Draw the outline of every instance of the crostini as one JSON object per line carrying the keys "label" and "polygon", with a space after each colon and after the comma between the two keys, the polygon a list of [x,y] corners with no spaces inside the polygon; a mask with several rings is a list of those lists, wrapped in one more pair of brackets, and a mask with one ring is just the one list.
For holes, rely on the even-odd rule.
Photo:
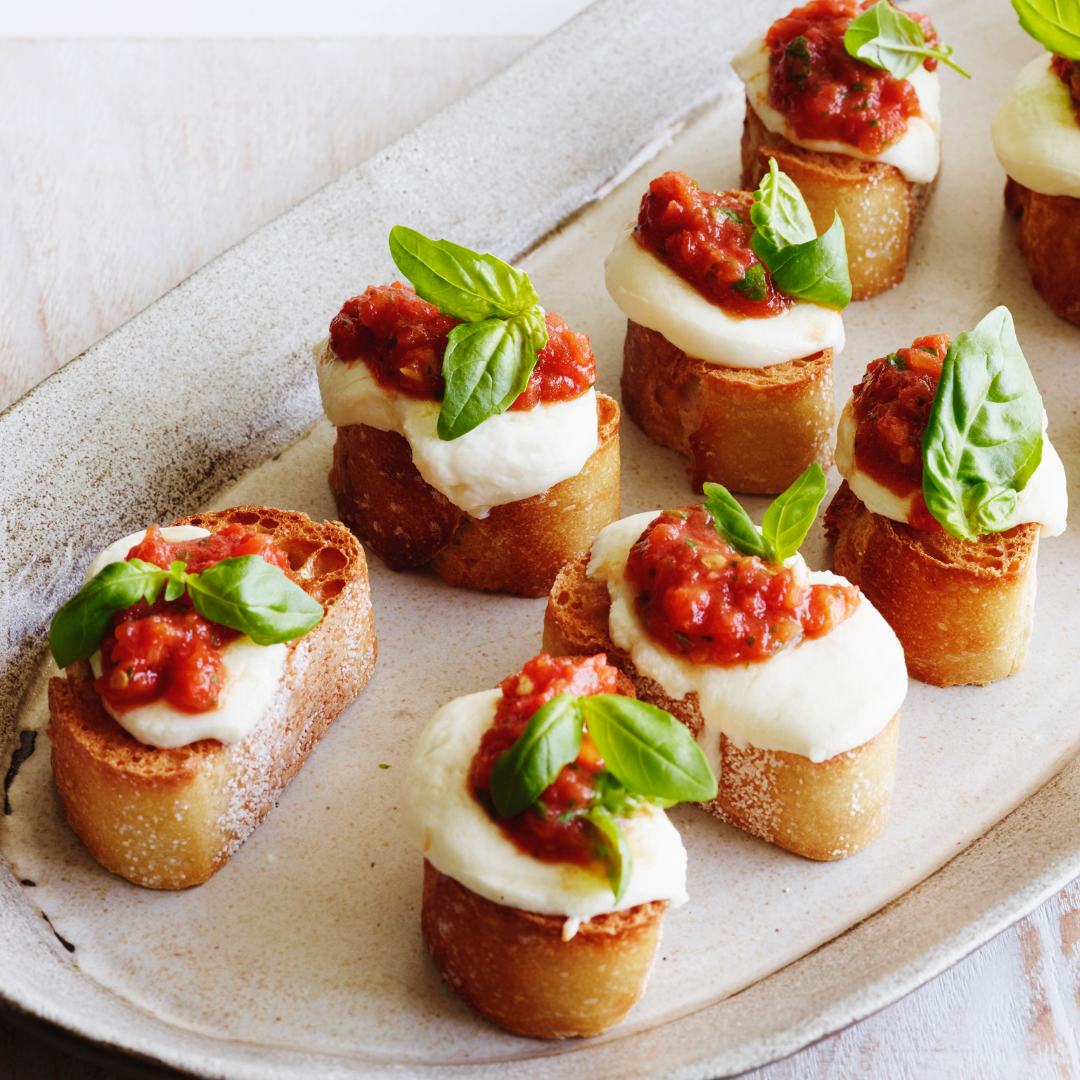
{"label": "crostini", "polygon": [[613,400],[595,391],[595,359],[587,336],[572,331],[556,313],[545,313],[526,274],[492,257],[397,226],[390,233],[390,250],[399,269],[412,283],[370,288],[347,302],[331,323],[329,337],[314,348],[325,415],[338,427],[329,482],[343,522],[395,571],[430,563],[448,583],[528,597],[544,596],[563,562],[584,550],[595,532],[619,514],[619,408]]}
{"label": "crostini", "polygon": [[686,854],[679,835],[662,810],[679,801],[710,798],[717,786],[703,754],[673,717],[634,698],[633,686],[602,656],[555,658],[540,654],[495,689],[458,698],[437,711],[416,746],[407,779],[406,824],[411,837],[425,857],[421,928],[434,962],[454,992],[485,1017],[515,1033],[544,1039],[595,1035],[620,1022],[644,992],[655,959],[665,909],[686,901]]}
{"label": "crostini", "polygon": [[1033,622],[1039,537],[1059,535],[1066,527],[1067,495],[1063,464],[1047,437],[1043,403],[1016,338],[1009,309],[1000,306],[952,343],[946,334],[921,337],[908,347],[871,362],[843,410],[838,429],[837,466],[845,480],[825,514],[826,530],[835,543],[834,567],[859,587],[894,629],[902,644],[911,676],[934,685],[985,684],[1019,672],[1025,660]]}
{"label": "crostini", "polygon": [[865,300],[903,281],[913,236],[936,185],[940,162],[940,92],[936,68],[939,60],[956,67],[926,16],[902,12],[886,0],[812,0],[777,21],[733,59],[732,66],[745,85],[747,102],[742,141],[742,187],[754,188],[774,158],[802,191],[816,226],[824,230],[838,212],[845,226],[853,300]]}
{"label": "crostini", "polygon": [[729,493],[718,485],[706,485],[707,504],[632,516],[610,525],[597,536],[590,554],[564,567],[552,588],[545,617],[544,648],[555,655],[601,650],[633,683],[639,698],[673,714],[693,733],[719,779],[718,795],[704,806],[721,820],[799,855],[822,861],[841,859],[863,849],[884,828],[892,792],[901,704],[908,688],[902,649],[890,627],[858,589],[833,573],[809,571],[797,550],[826,491],[824,474],[816,464],[770,507],[759,530]]}
{"label": "crostini", "polygon": [[694,488],[709,480],[741,492],[775,494],[785,489],[810,463],[831,464],[833,429],[833,356],[843,348],[844,332],[840,312],[850,298],[842,225],[837,218],[819,238],[798,189],[772,162],[756,192],[706,192],[682,172],[669,172],[652,181],[640,204],[637,222],[626,227],[604,265],[608,292],[628,318],[622,378],[622,400],[628,414],[652,440],[688,456]]}
{"label": "crostini", "polygon": [[996,113],[991,129],[996,154],[1006,173],[1005,202],[1008,213],[1019,220],[1019,246],[1029,268],[1034,285],[1056,315],[1080,324],[1080,9],[1059,7],[1054,21],[1031,17],[1030,5],[1014,2],[1024,29],[1049,51],[1025,65]]}
{"label": "crostini", "polygon": [[202,883],[219,870],[265,816],[336,717],[366,685],[375,664],[377,649],[364,553],[356,539],[339,523],[317,524],[301,513],[248,506],[186,517],[165,528],[153,527],[113,543],[92,562],[84,588],[52,619],[49,645],[65,676],[49,681],[51,762],[56,785],[72,827],[101,866],[141,886],[174,890]]}

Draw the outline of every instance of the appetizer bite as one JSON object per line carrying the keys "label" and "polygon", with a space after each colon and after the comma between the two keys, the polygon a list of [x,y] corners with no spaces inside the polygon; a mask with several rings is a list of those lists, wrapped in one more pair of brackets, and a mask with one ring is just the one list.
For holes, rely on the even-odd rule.
{"label": "appetizer bite", "polygon": [[940,166],[940,93],[936,69],[939,59],[959,71],[926,16],[901,12],[887,0],[871,3],[854,0],[812,0],[776,22],[731,61],[746,87],[747,104],[742,141],[743,188],[755,187],[774,157],[802,190],[816,226],[823,230],[838,212],[845,225],[853,299],[864,301],[903,281],[912,239],[932,194]]}
{"label": "appetizer bite", "polygon": [[604,528],[588,555],[564,567],[552,589],[545,618],[544,649],[555,655],[601,650],[632,681],[639,698],[673,714],[694,734],[719,781],[718,795],[704,806],[720,819],[785,849],[816,860],[836,860],[855,853],[874,839],[885,825],[893,785],[900,707],[908,687],[902,650],[893,632],[859,589],[832,573],[809,571],[797,551],[827,490],[821,467],[814,465],[767,510],[760,530],[724,487],[706,483],[706,505],[634,515]]}
{"label": "appetizer bite", "polygon": [[644,992],[654,962],[665,909],[686,902],[686,854],[679,835],[662,810],[680,801],[709,799],[717,789],[705,757],[673,717],[634,698],[633,686],[602,655],[556,658],[540,654],[496,688],[456,699],[438,710],[419,740],[408,774],[406,826],[425,859],[421,927],[433,960],[453,991],[479,1013],[515,1033],[544,1039],[595,1035],[620,1022]]}
{"label": "appetizer bite", "polygon": [[50,626],[50,647],[65,676],[49,681],[51,761],[57,788],[72,827],[101,866],[141,886],[175,890],[204,882],[220,868],[262,820],[333,721],[368,683],[377,651],[364,552],[354,537],[338,523],[317,524],[301,513],[249,506],[186,517],[165,528],[154,526],[111,544],[91,563],[84,588],[58,611]]}
{"label": "appetizer bite", "polygon": [[708,479],[738,491],[774,494],[785,489],[812,461],[827,467],[832,461],[833,356],[843,348],[844,332],[840,311],[850,299],[843,226],[837,217],[819,238],[799,190],[772,162],[756,192],[704,192],[682,172],[669,172],[652,181],[641,202],[637,223],[625,229],[604,266],[608,292],[628,317],[622,380],[623,403],[629,415],[652,440],[688,456],[695,489]]}
{"label": "appetizer bite", "polygon": [[329,338],[315,347],[319,384],[326,415],[338,429],[329,481],[343,522],[395,571],[430,563],[448,583],[528,597],[544,596],[562,563],[584,550],[595,532],[619,514],[619,410],[615,401],[594,391],[595,361],[587,336],[572,331],[556,313],[543,311],[527,275],[495,258],[397,226],[390,233],[390,251],[398,268],[413,285],[373,286],[347,302],[331,323]]}
{"label": "appetizer bite", "polygon": [[1036,287],[1056,315],[1080,324],[1080,9],[1025,0],[1012,0],[1024,29],[1049,51],[1026,64],[997,111],[991,129],[995,152],[1007,174],[1005,201],[1008,212],[1019,221],[1019,245]]}
{"label": "appetizer bite", "polygon": [[1025,659],[1033,621],[1039,536],[1060,534],[1066,527],[1067,497],[1064,467],[1047,436],[1043,403],[1016,338],[1009,309],[1000,306],[952,343],[947,335],[920,337],[909,347],[871,362],[841,414],[837,445],[837,466],[845,480],[825,514],[827,533],[835,541],[834,568],[859,586],[892,627],[902,643],[910,675],[934,685],[985,684],[1020,671]]}

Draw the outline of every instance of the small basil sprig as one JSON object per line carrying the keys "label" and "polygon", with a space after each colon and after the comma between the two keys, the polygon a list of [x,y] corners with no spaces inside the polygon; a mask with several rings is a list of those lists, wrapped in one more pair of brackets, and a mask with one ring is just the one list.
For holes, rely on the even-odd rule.
{"label": "small basil sprig", "polygon": [[256,555],[227,558],[199,573],[187,573],[183,561],[173,561],[168,571],[138,559],[109,564],[55,613],[49,628],[50,647],[57,665],[64,667],[97,651],[113,615],[142,600],[152,604],[164,591],[166,600],[175,600],[187,589],[196,611],[207,619],[248,635],[258,645],[270,645],[298,638],[319,623],[324,612],[321,604],[288,579],[284,572]]}
{"label": "small basil sprig", "polygon": [[952,49],[949,45],[928,46],[921,24],[893,6],[890,0],[879,0],[851,21],[844,35],[844,46],[849,55],[879,69],[885,70],[896,79],[906,79],[925,59],[932,58],[941,61],[966,77],[971,77],[951,59]]}
{"label": "small basil sprig", "polygon": [[960,334],[948,349],[922,441],[923,465],[923,494],[929,511],[948,533],[967,540],[1011,527],[1020,493],[1041,461],[1043,446],[1041,397],[1016,337],[1012,317],[1006,306],[993,309],[972,331]]}
{"label": "small basil sprig", "polygon": [[837,212],[830,228],[818,238],[809,210],[796,184],[778,168],[775,158],[770,158],[770,172],[763,177],[749,214],[756,229],[751,238],[752,249],[769,271],[777,288],[789,296],[840,309],[851,301],[851,287],[843,224]]}
{"label": "small basil sprig", "polygon": [[797,552],[816,516],[817,510],[827,491],[827,483],[821,467],[815,461],[767,508],[759,531],[740,504],[723,485],[707,482],[703,486],[706,497],[705,508],[710,515],[716,530],[729,544],[743,555],[756,556],[768,562],[781,563]]}
{"label": "small basil sprig", "polygon": [[438,307],[441,313],[463,321],[450,332],[442,370],[445,387],[438,423],[438,436],[445,441],[457,439],[493,415],[504,412],[527,385],[538,355],[548,342],[544,314],[528,275],[491,255],[478,253],[446,240],[433,241],[414,230],[398,225],[390,231],[389,244],[394,263],[413,285],[418,295]]}
{"label": "small basil sprig", "polygon": [[1080,60],[1080,4],[1075,0],[1012,0],[1012,4],[1018,16],[1021,27],[1038,42],[1051,52],[1072,60]]}

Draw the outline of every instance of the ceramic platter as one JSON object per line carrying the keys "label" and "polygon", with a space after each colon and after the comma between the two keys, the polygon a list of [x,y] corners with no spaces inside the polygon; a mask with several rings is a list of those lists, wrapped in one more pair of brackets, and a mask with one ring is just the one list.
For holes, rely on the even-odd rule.
{"label": "ceramic platter", "polygon": [[[673,814],[689,852],[691,903],[670,915],[650,990],[625,1023],[602,1038],[553,1045],[511,1037],[475,1017],[442,987],[419,931],[421,861],[402,836],[400,779],[418,732],[440,703],[498,681],[539,649],[543,603],[450,590],[431,573],[392,574],[371,558],[380,659],[370,685],[331,730],[266,822],[211,882],[180,894],[141,890],[99,869],[68,829],[51,781],[44,700],[43,628],[100,546],[141,526],[205,508],[255,502],[335,517],[326,477],[334,433],[321,415],[310,350],[345,297],[393,276],[385,235],[397,220],[524,263],[545,303],[593,339],[602,391],[618,396],[624,320],[602,286],[602,261],[652,175],[674,166],[711,188],[736,187],[743,98],[726,64],[732,52],[789,3],[602,0],[474,94],[230,251],[41,386],[0,418],[0,681],[6,805],[0,828],[0,997],[11,1007],[112,1049],[209,1077],[413,1077],[451,1066],[459,1078],[716,1078],[780,1057],[897,999],[1023,915],[1080,871],[1080,750],[1077,590],[1080,585],[1080,530],[1042,545],[1037,621],[1025,672],[990,688],[938,690],[913,682],[904,707],[895,795],[887,828],[868,850],[842,863],[812,864],[684,807]],[[927,0],[925,7],[974,75],[970,82],[943,71],[944,171],[902,287],[844,313],[849,342],[836,367],[840,401],[867,361],[921,333],[967,329],[995,304],[1008,304],[1047,406],[1052,435],[1071,477],[1080,477],[1078,328],[1053,318],[1031,286],[1002,207],[1003,175],[991,152],[988,121],[1009,80],[1038,48],[1016,28],[1006,0]],[[682,458],[652,445],[623,420],[623,514],[692,500]],[[829,564],[819,525],[805,550],[812,567]]]}

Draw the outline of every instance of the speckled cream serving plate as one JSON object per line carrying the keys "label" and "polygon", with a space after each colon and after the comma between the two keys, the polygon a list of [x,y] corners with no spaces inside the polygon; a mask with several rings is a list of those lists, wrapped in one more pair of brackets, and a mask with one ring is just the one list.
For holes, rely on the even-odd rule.
{"label": "speckled cream serving plate", "polygon": [[[1026,671],[991,688],[940,690],[913,683],[903,713],[896,791],[889,825],[870,849],[843,863],[811,864],[688,809],[673,814],[689,850],[691,903],[670,915],[650,991],[621,1027],[596,1040],[552,1045],[510,1037],[475,1017],[443,989],[418,932],[421,865],[401,829],[401,782],[416,733],[442,702],[494,683],[539,649],[543,603],[450,590],[431,573],[390,574],[374,557],[370,565],[380,649],[374,680],[334,726],[266,822],[209,884],[180,894],[143,891],[99,869],[67,828],[50,779],[44,705],[43,629],[96,550],[119,534],[201,508],[258,502],[334,517],[326,476],[333,434],[320,412],[309,350],[345,297],[392,275],[384,237],[395,220],[510,257],[521,255],[545,304],[593,338],[603,391],[617,395],[624,320],[603,289],[602,260],[651,176],[675,166],[717,189],[736,185],[743,100],[725,64],[736,47],[787,3],[602,1],[479,91],[230,251],[54,377],[0,417],[0,694],[0,743],[7,798],[0,836],[0,1001],[108,1047],[211,1077],[416,1077],[442,1065],[467,1078],[718,1077],[779,1057],[888,1003],[958,959],[1080,872],[1080,768],[1070,765],[1078,749],[1080,531],[1042,546],[1037,621]],[[1002,211],[1002,179],[986,130],[994,102],[1035,47],[1014,25],[1005,0],[926,3],[974,76],[970,83],[944,72],[945,169],[902,287],[846,312],[848,345],[836,368],[840,397],[868,360],[921,333],[970,328],[993,304],[1009,304],[1050,415],[1050,428],[1071,477],[1079,477],[1080,329],[1052,317],[1030,285]],[[622,427],[624,514],[692,500],[683,461]],[[819,526],[805,549],[813,567],[829,562]]]}

